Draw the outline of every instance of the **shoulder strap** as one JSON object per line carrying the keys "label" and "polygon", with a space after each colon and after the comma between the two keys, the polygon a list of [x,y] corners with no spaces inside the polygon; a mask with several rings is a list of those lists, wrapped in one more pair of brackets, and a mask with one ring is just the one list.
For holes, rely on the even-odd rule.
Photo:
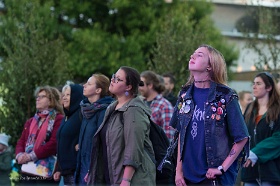
{"label": "shoulder strap", "polygon": [[[144,149],[149,156],[153,162],[155,164],[156,164],[156,160],[154,156],[151,154],[149,152],[145,147],[145,146],[144,144]],[[153,127],[151,125],[154,124],[150,117],[145,111],[144,108],[143,110],[149,119],[150,125],[150,127]],[[124,124],[124,120],[123,115],[124,112],[120,112],[120,120],[122,123],[123,124]]]}

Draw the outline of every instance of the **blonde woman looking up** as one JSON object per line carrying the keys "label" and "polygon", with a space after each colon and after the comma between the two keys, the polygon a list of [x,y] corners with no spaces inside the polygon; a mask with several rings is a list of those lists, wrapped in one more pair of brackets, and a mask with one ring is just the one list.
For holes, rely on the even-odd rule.
{"label": "blonde woman looking up", "polygon": [[86,176],[88,172],[90,163],[91,153],[96,153],[91,150],[94,144],[92,139],[94,135],[103,121],[104,116],[106,109],[113,100],[110,93],[108,89],[109,89],[110,82],[109,78],[102,74],[93,74],[87,81],[83,86],[83,94],[86,98],[80,102],[81,110],[82,123],[79,137],[79,148],[77,160],[77,165],[75,181],[80,185],[86,185],[87,178]]}
{"label": "blonde woman looking up", "polygon": [[[233,89],[229,88],[226,84],[227,77],[225,60],[222,54],[216,49],[208,45],[200,45],[190,57],[188,65],[190,73],[189,79],[186,84],[182,87],[170,124],[179,131],[178,154],[175,181],[176,185],[234,185],[237,176],[238,164],[237,160],[241,151],[247,142],[249,136],[241,110],[238,101],[238,97]],[[247,154],[248,150],[249,145],[247,145]]]}

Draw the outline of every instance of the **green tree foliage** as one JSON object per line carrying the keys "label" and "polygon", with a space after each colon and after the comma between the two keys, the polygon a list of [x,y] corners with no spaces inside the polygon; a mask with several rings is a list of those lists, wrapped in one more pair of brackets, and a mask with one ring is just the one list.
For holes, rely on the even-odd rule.
{"label": "green tree foliage", "polygon": [[144,58],[142,52],[140,43],[135,42],[134,36],[124,38],[122,39],[126,41],[120,41],[121,38],[116,34],[112,34],[104,32],[98,29],[83,29],[76,31],[73,35],[74,39],[72,43],[71,41],[68,46],[69,51],[77,51],[75,52],[71,52],[71,67],[75,72],[76,78],[80,77],[85,78],[89,77],[93,72],[100,72],[109,75],[116,71],[119,67],[123,65],[132,66],[139,69],[140,67],[145,68]]}
{"label": "green tree foliage", "polygon": [[[55,14],[59,16],[63,23],[60,30],[62,31],[69,41],[67,49],[70,55],[71,68],[74,72],[76,79],[84,79],[89,77],[93,72],[100,72],[109,75],[116,71],[120,66],[125,65],[131,66],[136,68],[140,71],[145,69],[150,56],[150,50],[155,41],[155,33],[158,28],[160,18],[164,14],[165,10],[168,5],[164,1],[154,0],[145,1],[137,0],[132,1],[122,0],[107,1],[105,0],[97,0],[93,1],[89,0],[74,0],[70,1],[64,0],[60,0],[55,6]],[[69,34],[67,27],[74,27],[73,31]]]}
{"label": "green tree foliage", "polygon": [[[131,66],[136,68],[140,71],[148,69],[147,64],[153,59],[152,69],[156,71],[162,72],[169,69],[160,69],[161,64],[165,65],[169,64],[171,60],[160,60],[156,63],[155,55],[161,56],[167,55],[173,51],[172,57],[177,60],[186,60],[196,46],[202,43],[212,44],[219,49],[225,54],[228,65],[231,65],[238,55],[233,46],[227,45],[218,31],[214,28],[213,23],[209,18],[212,11],[211,4],[204,1],[185,1],[173,0],[171,4],[161,0],[153,0],[145,1],[137,0],[133,1],[123,0],[116,0],[112,1],[100,0],[93,1],[89,0],[74,0],[70,1],[66,0],[60,0],[55,2],[55,13],[61,22],[60,29],[69,42],[67,49],[70,55],[71,68],[76,79],[86,80],[91,73],[100,72],[109,75],[117,70],[120,66],[125,65]],[[173,49],[160,52],[152,52],[152,47],[162,45]],[[179,67],[183,64],[177,61],[171,63],[170,67],[175,64],[180,70],[186,72],[183,68]],[[70,33],[70,27],[74,28]],[[185,81],[181,75],[179,78]],[[178,72],[176,68],[172,70]],[[166,43],[158,43],[164,41]],[[179,54],[181,57],[175,56]]]}
{"label": "green tree foliage", "polygon": [[229,67],[235,64],[234,61],[238,58],[238,53],[234,48],[234,46],[229,45],[218,30],[215,28],[213,23],[210,18],[212,7],[210,3],[199,1],[186,1],[172,6],[164,18],[161,26],[156,36],[156,45],[153,49],[153,56],[149,63],[149,68],[161,74],[168,72],[172,73],[176,77],[177,83],[176,91],[187,81],[188,73],[188,63],[190,56],[200,44],[209,44],[221,51],[225,57],[229,73]]}
{"label": "green tree foliage", "polygon": [[147,1],[137,0],[132,1],[124,0],[42,0],[38,1],[32,0],[11,0],[5,1],[7,12],[1,16],[0,39],[0,55],[4,57],[1,66],[0,82],[2,83],[0,90],[0,97],[3,97],[4,105],[0,110],[1,126],[5,127],[16,139],[22,129],[23,122],[34,113],[34,103],[33,92],[35,87],[43,84],[58,85],[71,78],[67,70],[69,69],[75,80],[80,82],[85,81],[93,73],[100,72],[109,76],[123,65],[131,66],[141,71],[150,68],[159,74],[170,71],[175,74],[179,85],[185,83],[187,75],[188,59],[192,52],[202,43],[211,44],[222,52],[225,56],[228,66],[232,65],[237,56],[233,46],[227,45],[220,34],[214,27],[210,18],[211,8],[210,4],[202,1],[183,1],[175,0],[171,3],[167,3],[163,0],[151,0]]}
{"label": "green tree foliage", "polygon": [[[238,22],[237,27],[239,31],[244,33],[244,35],[247,39],[246,47],[253,50],[254,52],[258,54],[258,58],[255,59],[254,64],[257,70],[261,71],[268,70],[277,73],[280,68],[280,62],[279,64],[280,56],[280,42],[279,44],[280,36],[280,7],[265,7],[260,5],[255,7],[248,7],[247,13],[246,15],[247,19],[243,19]],[[253,30],[251,24],[247,21],[245,21],[249,19],[255,22]]]}
{"label": "green tree foliage", "polygon": [[23,130],[23,125],[26,120],[34,114],[35,110],[35,106],[34,91],[38,86],[47,85],[55,86],[60,85],[70,78],[67,68],[68,55],[64,49],[63,39],[51,29],[55,25],[56,19],[52,19],[49,9],[50,5],[45,6],[41,6],[37,0],[10,0],[5,2],[7,11],[1,16],[0,39],[0,45],[2,60],[0,64],[1,68],[0,77],[1,86],[0,96],[3,100],[3,104],[0,113],[0,128],[12,136],[12,144],[14,144]]}

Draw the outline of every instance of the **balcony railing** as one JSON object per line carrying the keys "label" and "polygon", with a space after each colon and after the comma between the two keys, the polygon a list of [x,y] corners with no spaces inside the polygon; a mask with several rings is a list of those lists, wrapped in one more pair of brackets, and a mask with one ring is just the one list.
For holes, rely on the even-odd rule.
{"label": "balcony railing", "polygon": [[217,3],[225,4],[242,5],[257,6],[274,7],[280,7],[280,0],[209,0],[210,2]]}

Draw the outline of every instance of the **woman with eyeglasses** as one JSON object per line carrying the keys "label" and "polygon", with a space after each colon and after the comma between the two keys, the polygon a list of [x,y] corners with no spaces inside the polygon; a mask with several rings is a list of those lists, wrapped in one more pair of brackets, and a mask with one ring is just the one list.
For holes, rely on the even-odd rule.
{"label": "woman with eyeglasses", "polygon": [[92,138],[103,121],[105,111],[109,104],[114,100],[111,96],[109,89],[110,82],[109,78],[102,74],[93,74],[87,81],[83,86],[83,94],[86,98],[80,102],[81,112],[82,124],[81,124],[78,147],[77,167],[76,170],[75,182],[79,185],[85,185],[87,184],[85,179],[89,169],[91,153],[94,153],[91,149],[93,144]]}
{"label": "woman with eyeglasses", "polygon": [[[56,88],[48,86],[44,86],[39,88],[35,91],[36,103],[36,113],[32,118],[28,119],[24,126],[21,136],[17,143],[15,148],[16,160],[18,164],[25,164],[29,162],[47,158],[57,153],[57,147],[56,134],[61,122],[63,118],[63,109],[60,103],[60,92]],[[21,173],[19,180],[19,185],[30,185],[57,184],[52,178],[48,179],[38,176],[33,176],[25,173]]]}
{"label": "woman with eyeglasses", "polygon": [[140,79],[140,75],[137,70],[130,67],[123,66],[112,76],[109,91],[114,95],[117,100],[108,107],[105,114],[104,120],[93,139],[95,145],[93,147],[91,161],[91,165],[89,170],[88,185],[119,185],[123,186],[128,185],[143,185],[141,186],[155,185],[156,175],[156,168],[151,158],[154,154],[151,142],[149,136],[150,128],[149,115],[151,114],[151,110],[146,105],[138,96],[138,86],[143,84]]}
{"label": "woman with eyeglasses", "polygon": [[278,92],[272,75],[267,72],[262,72],[255,76],[253,84],[253,94],[255,99],[248,107],[244,114],[249,133],[251,137],[250,152],[249,156],[242,169],[241,178],[245,186],[249,186],[268,185],[273,186],[280,185],[280,97]]}

